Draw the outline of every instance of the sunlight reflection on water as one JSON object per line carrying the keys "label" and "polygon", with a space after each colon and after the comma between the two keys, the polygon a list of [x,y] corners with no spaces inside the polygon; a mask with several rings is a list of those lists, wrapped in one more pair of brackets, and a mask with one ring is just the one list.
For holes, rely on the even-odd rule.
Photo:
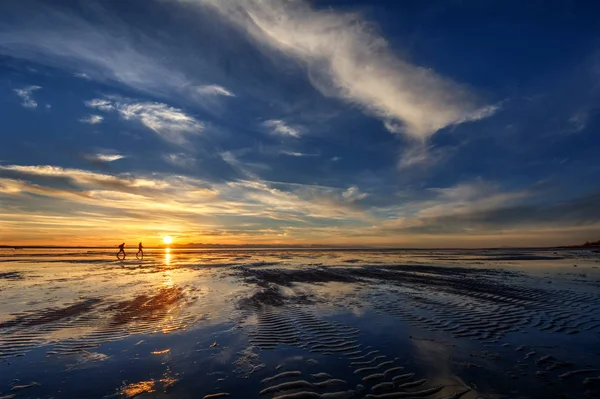
{"label": "sunlight reflection on water", "polygon": [[171,262],[172,255],[171,253],[171,249],[169,248],[165,248],[164,260],[164,264],[167,266],[170,266]]}

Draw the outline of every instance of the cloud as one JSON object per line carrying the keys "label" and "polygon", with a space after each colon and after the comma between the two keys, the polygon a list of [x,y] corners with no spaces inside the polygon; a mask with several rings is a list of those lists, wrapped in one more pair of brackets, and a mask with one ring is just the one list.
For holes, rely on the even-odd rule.
{"label": "cloud", "polygon": [[355,223],[362,223],[366,216],[363,211],[353,206],[352,202],[364,197],[356,188],[344,191],[340,189],[313,185],[293,184],[278,182],[269,182],[258,180],[240,180],[235,182],[228,182],[226,186],[231,189],[236,189],[232,192],[222,187],[218,190],[224,195],[241,200],[248,205],[256,204],[273,217],[285,221],[306,223],[312,219],[322,219],[332,221],[341,221],[346,220]]}
{"label": "cloud", "polygon": [[312,157],[320,155],[318,154],[314,154],[297,152],[293,151],[281,151],[280,154],[295,157]]}
{"label": "cloud", "polygon": [[596,205],[600,197],[600,192],[594,191],[556,201],[556,196],[538,187],[529,187],[524,189],[506,190],[496,184],[479,179],[471,182],[463,182],[450,187],[436,188],[403,193],[400,197],[400,204],[373,208],[368,212],[377,218],[371,228],[355,233],[357,237],[380,244],[395,238],[423,247],[522,245],[537,245],[541,246],[574,244],[589,240],[600,232],[600,213]]}
{"label": "cloud", "polygon": [[305,2],[275,2],[260,0],[250,0],[242,2],[229,2],[217,0],[179,0],[184,3],[209,6],[218,11],[222,17],[249,33],[257,44],[298,60],[306,69],[313,86],[326,96],[336,97],[361,107],[367,112],[380,118],[391,132],[401,132],[417,140],[425,140],[439,130],[445,127],[490,116],[498,109],[494,106],[484,105],[470,89],[438,74],[432,70],[412,64],[396,55],[383,37],[378,34],[374,25],[362,19],[360,14],[313,9]]}
{"label": "cloud", "polygon": [[419,217],[426,218],[448,215],[453,215],[493,209],[509,206],[513,204],[518,203],[533,196],[533,192],[526,190],[504,192],[498,185],[479,179],[471,182],[463,182],[451,187],[441,188],[431,188],[426,191],[436,196],[435,200],[425,201],[420,204],[421,208],[417,214]]}
{"label": "cloud", "polygon": [[228,164],[234,166],[236,166],[240,164],[240,163],[235,155],[230,151],[225,151],[220,154],[220,155],[223,160],[224,161]]}
{"label": "cloud", "polygon": [[153,102],[138,102],[128,99],[113,100],[101,99],[94,99],[85,102],[86,106],[106,112],[117,112],[122,119],[136,121],[153,131],[164,139],[177,144],[182,145],[187,143],[186,135],[195,135],[200,133],[204,128],[203,123],[197,120],[180,109],[169,106],[163,103]]}
{"label": "cloud", "polygon": [[87,107],[94,108],[98,109],[98,110],[107,112],[115,110],[115,108],[112,103],[111,101],[104,99],[92,99],[94,100],[85,101],[84,103]]}
{"label": "cloud", "polygon": [[84,155],[84,158],[92,162],[101,162],[99,163],[113,162],[121,159],[126,158],[126,156],[119,154],[108,154],[98,153],[96,154],[88,154]]}
{"label": "cloud", "polygon": [[[381,220],[377,228],[382,234],[389,233],[393,231],[397,233],[421,232],[421,234],[439,234],[440,236],[451,233],[453,228],[458,228],[457,232],[467,233],[475,228],[472,224],[466,223],[462,226],[452,226],[443,223],[453,218],[468,220],[470,214],[491,212],[508,207],[519,206],[525,202],[534,200],[536,196],[534,189],[528,190],[504,191],[496,184],[479,179],[468,182],[462,182],[451,187],[430,188],[417,192],[404,193],[400,196],[403,200],[401,206],[393,206],[380,210],[382,215],[387,215],[386,220]],[[477,229],[482,232],[488,229],[481,224]]]}
{"label": "cloud", "polygon": [[398,169],[403,170],[412,167],[416,165],[427,163],[431,158],[429,150],[429,146],[424,145],[420,143],[419,144],[409,145],[403,152],[398,163]]}
{"label": "cloud", "polygon": [[232,151],[225,151],[220,153],[221,159],[229,165],[234,169],[240,172],[247,177],[256,180],[260,180],[257,172],[271,169],[268,165],[262,163],[248,162],[243,161],[238,158],[238,154],[244,153],[246,151],[237,151],[237,153]]}
{"label": "cloud", "polygon": [[201,95],[218,96],[235,96],[234,94],[222,87],[218,85],[203,85],[205,86],[201,86],[196,89],[197,93]]}
{"label": "cloud", "polygon": [[[518,232],[522,230],[536,230],[541,231],[545,228],[554,227],[573,228],[597,225],[600,221],[600,212],[597,205],[600,200],[600,192],[595,191],[587,194],[550,204],[529,204],[504,202],[499,198],[494,198],[488,206],[467,207],[451,212],[431,212],[423,214],[418,224],[402,229],[406,232],[437,234],[443,235],[456,233],[485,234],[497,233],[503,231]],[[565,236],[564,240],[570,239]]]}
{"label": "cloud", "polygon": [[263,122],[263,126],[269,128],[271,133],[277,135],[286,136],[290,136],[295,138],[299,138],[301,134],[299,129],[292,127],[288,125],[282,120],[268,120]]}
{"label": "cloud", "polygon": [[369,195],[368,194],[360,192],[359,188],[355,186],[352,186],[342,193],[342,197],[349,202],[355,202],[363,199],[367,197]]}
{"label": "cloud", "polygon": [[[0,165],[0,171],[10,177],[1,181],[4,188],[2,192],[13,196],[27,193],[63,200],[73,203],[120,210],[153,210],[168,218],[181,217],[189,222],[190,215],[228,216],[228,224],[251,220],[265,226],[279,220],[283,227],[304,226],[310,236],[310,228],[323,223],[332,229],[341,224],[368,227],[372,230],[361,232],[366,236],[376,234],[381,237],[389,237],[390,233],[432,234],[442,236],[456,232],[487,233],[501,225],[505,227],[543,225],[547,226],[589,224],[600,220],[600,214],[591,208],[597,205],[598,193],[556,205],[523,205],[523,200],[531,199],[532,193],[527,191],[503,192],[496,185],[482,181],[462,183],[452,187],[427,189],[423,194],[429,197],[423,198],[414,195],[407,201],[384,208],[376,208],[363,202],[369,196],[354,185],[345,189],[323,186],[260,181],[256,179],[221,182],[212,182],[181,176],[155,174],[135,177],[129,174],[113,175],[78,169],[70,169],[47,165],[38,166]],[[247,167],[230,153],[222,153],[223,159],[242,168]],[[50,201],[34,197],[34,208],[41,209]],[[72,205],[62,211],[69,212],[77,206]]]}
{"label": "cloud", "polygon": [[38,104],[33,98],[33,92],[42,88],[43,87],[33,85],[29,86],[19,89],[14,89],[15,94],[20,97],[22,101],[21,105],[26,108],[37,108]]}
{"label": "cloud", "polygon": [[74,73],[74,75],[75,77],[87,80],[91,80],[90,76],[88,74],[81,72],[76,72],[78,73]]}
{"label": "cloud", "polygon": [[432,166],[441,162],[449,158],[456,149],[447,147],[443,148],[436,147],[423,142],[407,142],[401,153],[397,166],[400,171],[405,171],[417,167]]}
{"label": "cloud", "polygon": [[168,225],[174,230],[183,232],[196,238],[203,235],[218,236],[227,239],[243,237],[247,240],[273,240],[286,234],[289,229],[296,228],[295,235],[320,236],[325,231],[323,225],[345,223],[362,224],[363,213],[347,200],[357,195],[355,191],[347,198],[342,197],[344,190],[327,187],[296,184],[272,183],[256,180],[242,180],[222,182],[211,182],[179,175],[151,174],[141,175],[99,173],[87,170],[63,168],[49,165],[0,165],[0,194],[7,211],[0,213],[0,225],[27,238],[60,234],[89,235],[89,227],[94,226],[95,235],[105,225],[115,223],[112,231],[101,233],[111,238],[118,229],[139,234],[143,230]]}
{"label": "cloud", "polygon": [[190,169],[194,167],[196,163],[196,159],[184,153],[173,153],[169,154],[163,155],[163,159],[167,162],[175,166],[180,167],[186,169]]}
{"label": "cloud", "polygon": [[579,132],[583,130],[587,127],[589,121],[589,117],[588,112],[582,110],[575,113],[575,114],[570,117],[568,121],[571,126],[571,132]]}
{"label": "cloud", "polygon": [[[0,199],[4,202],[0,214],[0,226],[21,240],[51,239],[57,235],[90,239],[90,228],[105,241],[119,232],[136,237],[165,230],[190,237],[190,241],[211,237],[209,241],[276,242],[283,236],[285,243],[312,242],[379,244],[405,242],[423,246],[447,246],[449,242],[472,246],[506,243],[523,245],[551,241],[558,244],[589,240],[592,234],[600,232],[599,191],[550,203],[541,203],[548,195],[534,190],[504,191],[498,185],[480,180],[415,192],[386,207],[373,206],[371,197],[355,185],[345,188],[254,180],[218,181],[212,182],[185,176],[152,173],[139,175],[98,173],[88,170],[63,168],[49,165],[0,165]],[[234,163],[238,159],[224,156]]]}
{"label": "cloud", "polygon": [[[234,96],[231,92],[220,86],[204,84],[211,66],[200,58],[194,58],[179,46],[182,40],[171,37],[169,32],[164,30],[157,36],[154,29],[146,29],[122,18],[127,17],[113,12],[111,4],[87,3],[84,14],[64,6],[35,1],[13,3],[3,8],[3,20],[0,24],[0,54],[64,69],[83,79],[122,84],[133,89],[163,98],[181,97],[202,106],[214,106],[216,101],[205,102],[201,97]],[[203,70],[201,79],[194,71]],[[35,24],[31,23],[31,14],[35,14]]]}
{"label": "cloud", "polygon": [[118,107],[118,111],[123,118],[129,120],[136,120],[166,139],[179,144],[185,143],[184,134],[196,134],[203,130],[204,125],[179,109],[159,103],[133,103],[124,105]]}
{"label": "cloud", "polygon": [[23,23],[27,16],[21,9],[11,14],[15,22],[10,26],[5,25],[0,33],[0,49],[2,53],[25,59],[37,60],[52,65],[74,70],[82,76],[103,80],[112,80],[145,91],[159,90],[165,86],[173,88],[184,86],[187,78],[177,70],[170,67],[151,55],[149,50],[165,50],[150,38],[137,31],[132,31],[117,19],[103,23],[90,21],[56,7],[52,8],[33,3],[29,6],[36,9],[36,24],[32,25]]}
{"label": "cloud", "polygon": [[79,119],[80,122],[83,123],[94,125],[96,124],[100,124],[104,119],[104,117],[99,115],[89,115],[89,116]]}
{"label": "cloud", "polygon": [[9,172],[19,175],[43,177],[55,179],[64,179],[71,182],[76,185],[89,187],[92,186],[101,186],[105,185],[110,186],[116,185],[117,186],[138,187],[146,185],[143,180],[129,179],[124,179],[108,174],[103,174],[85,170],[77,169],[65,168],[57,166],[47,165],[0,165],[0,171]]}

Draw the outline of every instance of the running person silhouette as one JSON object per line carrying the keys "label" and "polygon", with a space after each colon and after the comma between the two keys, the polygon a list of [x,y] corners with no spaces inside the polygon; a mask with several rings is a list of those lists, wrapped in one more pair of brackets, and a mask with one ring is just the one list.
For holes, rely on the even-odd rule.
{"label": "running person silhouette", "polygon": [[140,242],[138,246],[138,252],[136,254],[136,259],[137,257],[139,260],[139,255],[141,252],[141,256],[143,259],[143,255],[144,256],[142,243]]}
{"label": "running person silhouette", "polygon": [[119,248],[119,252],[117,254],[117,258],[121,259],[119,256],[122,252],[123,255],[123,257],[122,259],[125,259],[126,255],[124,249],[125,243],[123,243],[118,246]]}

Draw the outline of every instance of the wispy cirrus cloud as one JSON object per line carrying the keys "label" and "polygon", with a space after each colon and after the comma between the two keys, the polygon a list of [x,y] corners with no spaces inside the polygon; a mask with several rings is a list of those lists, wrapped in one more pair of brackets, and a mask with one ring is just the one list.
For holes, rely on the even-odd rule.
{"label": "wispy cirrus cloud", "polygon": [[[36,60],[55,66],[71,69],[90,78],[116,81],[138,89],[151,91],[166,86],[171,87],[184,86],[187,80],[183,74],[150,55],[148,51],[154,46],[158,46],[155,41],[146,36],[142,32],[130,30],[117,19],[103,23],[85,19],[66,10],[30,1],[30,8],[35,10],[37,16],[35,25],[17,23],[27,18],[20,8],[6,9],[7,15],[13,18],[14,24],[4,26],[0,33],[0,49],[3,53],[22,58]],[[140,42],[146,41],[145,45],[137,46],[139,38]]]}
{"label": "wispy cirrus cloud", "polygon": [[234,97],[235,95],[234,94],[223,87],[218,85],[206,85],[202,86],[199,86],[196,90],[197,93],[202,95],[217,96],[223,96]]}
{"label": "wispy cirrus cloud", "polygon": [[[218,97],[233,97],[233,92],[217,84],[207,84],[205,73],[200,76],[192,71],[202,68],[205,72],[211,67],[201,59],[190,57],[189,53],[172,44],[177,41],[166,30],[159,36],[141,27],[136,27],[123,17],[112,12],[110,3],[89,2],[89,8],[83,13],[58,4],[50,4],[41,1],[31,0],[25,6],[18,4],[8,4],[2,9],[4,18],[0,26],[0,54],[31,61],[69,71],[82,79],[121,84],[129,88],[162,98],[180,97],[201,106],[214,107]],[[35,24],[29,23],[32,13],[36,15]]]}
{"label": "wispy cirrus cloud", "polygon": [[270,169],[270,167],[264,163],[254,162],[250,162],[244,161],[239,158],[239,153],[242,153],[246,151],[238,151],[238,153],[231,151],[224,151],[219,154],[222,160],[233,168],[247,177],[255,180],[259,180],[258,172]]}
{"label": "wispy cirrus cloud", "polygon": [[188,154],[182,153],[171,153],[163,155],[163,159],[168,163],[175,166],[186,169],[190,169],[194,167],[196,163],[196,159]]}
{"label": "wispy cirrus cloud", "polygon": [[41,86],[32,85],[19,89],[14,89],[14,91],[18,97],[20,97],[22,101],[21,104],[24,108],[37,108],[38,104],[33,97],[33,92],[41,89]]}
{"label": "wispy cirrus cloud", "polygon": [[354,202],[359,201],[367,197],[369,195],[366,193],[361,192],[357,186],[352,186],[342,193],[342,197],[349,202]]}
{"label": "wispy cirrus cloud", "polygon": [[460,183],[450,187],[432,188],[426,190],[434,196],[434,199],[424,201],[418,204],[421,208],[417,214],[421,217],[427,218],[448,215],[465,214],[478,211],[485,211],[515,205],[533,196],[533,192],[528,190],[504,191],[496,184],[479,179],[474,181]]}
{"label": "wispy cirrus cloud", "polygon": [[451,156],[454,150],[455,149],[445,148],[443,149],[435,147],[426,143],[416,142],[405,146],[402,150],[397,164],[397,168],[402,171],[416,167],[427,166],[431,166],[439,163]]}
{"label": "wispy cirrus cloud", "polygon": [[280,152],[280,154],[295,157],[312,157],[319,156],[319,154],[307,153],[300,152],[294,151],[290,151],[284,150]]}
{"label": "wispy cirrus cloud", "polygon": [[74,76],[78,78],[87,80],[91,80],[90,76],[83,72],[78,72],[74,73]]}
{"label": "wispy cirrus cloud", "polygon": [[263,126],[269,129],[272,134],[286,137],[286,136],[290,137],[299,138],[301,134],[300,128],[289,126],[285,121],[272,119],[267,121],[263,122]]}
{"label": "wispy cirrus cloud", "polygon": [[[51,179],[65,179],[80,187],[118,187],[125,188],[148,187],[155,186],[156,181],[151,181],[132,178],[128,175],[118,176],[81,169],[66,168],[50,165],[0,165],[1,172],[23,176],[32,176],[43,177]],[[162,186],[165,186],[163,181]]]}
{"label": "wispy cirrus cloud", "polygon": [[100,124],[104,119],[104,117],[100,115],[96,115],[92,114],[93,115],[89,115],[78,120],[82,123],[91,124],[91,125]]}
{"label": "wispy cirrus cloud", "polygon": [[300,61],[305,66],[312,85],[325,95],[339,98],[362,107],[365,111],[381,119],[388,130],[394,133],[401,132],[416,140],[425,140],[439,130],[448,126],[481,119],[491,115],[499,109],[495,106],[486,105],[468,88],[429,69],[412,64],[396,55],[384,38],[377,33],[374,25],[363,19],[359,14],[315,9],[305,2],[274,2],[259,0],[252,0],[241,2],[226,2],[218,0],[179,0],[185,4],[208,6],[219,12],[222,17],[244,30],[261,46],[283,53]]}
{"label": "wispy cirrus cloud", "polygon": [[137,121],[166,140],[181,145],[186,144],[187,140],[186,136],[199,134],[204,128],[204,124],[182,110],[163,103],[153,102],[140,102],[129,99],[110,100],[112,99],[93,99],[85,102],[86,106],[106,112],[117,112],[122,119]]}
{"label": "wispy cirrus cloud", "polygon": [[570,117],[568,121],[572,128],[571,132],[579,132],[583,130],[587,127],[589,120],[589,113],[584,110],[580,110]]}

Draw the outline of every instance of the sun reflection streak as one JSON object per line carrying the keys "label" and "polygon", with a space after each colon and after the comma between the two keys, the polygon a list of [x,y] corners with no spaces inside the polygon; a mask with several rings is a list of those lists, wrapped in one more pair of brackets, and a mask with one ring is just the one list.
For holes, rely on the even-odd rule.
{"label": "sun reflection streak", "polygon": [[156,381],[152,379],[153,380],[139,382],[126,385],[121,388],[121,395],[127,398],[132,398],[143,393],[148,393],[155,392],[154,386]]}
{"label": "sun reflection streak", "polygon": [[172,256],[170,252],[170,248],[165,248],[165,251],[164,262],[166,266],[170,266],[170,264]]}
{"label": "sun reflection streak", "polygon": [[165,287],[170,289],[174,287],[174,285],[171,273],[169,270],[163,272],[163,274],[164,280],[162,284]]}

